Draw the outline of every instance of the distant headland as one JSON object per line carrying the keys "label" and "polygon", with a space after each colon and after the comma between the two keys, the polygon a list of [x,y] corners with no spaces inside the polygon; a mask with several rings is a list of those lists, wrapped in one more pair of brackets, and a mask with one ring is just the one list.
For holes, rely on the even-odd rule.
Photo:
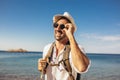
{"label": "distant headland", "polygon": [[25,52],[29,52],[27,50],[20,48],[18,49],[9,49],[8,52],[22,52],[20,53]]}
{"label": "distant headland", "polygon": [[17,48],[19,49],[12,49],[4,50],[0,50],[0,52],[4,52],[17,53],[42,53],[42,51],[29,51],[25,49],[21,48]]}

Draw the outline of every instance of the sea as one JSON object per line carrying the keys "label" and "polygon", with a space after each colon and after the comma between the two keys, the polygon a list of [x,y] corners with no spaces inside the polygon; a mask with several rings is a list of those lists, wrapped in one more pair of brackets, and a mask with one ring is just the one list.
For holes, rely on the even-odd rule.
{"label": "sea", "polygon": [[[42,57],[42,52],[33,52],[19,53],[5,52],[1,51],[0,54],[0,80],[40,80],[39,77],[40,77],[40,73],[37,68],[38,59]],[[91,64],[89,68],[88,72],[84,73],[81,74],[81,80],[120,80],[120,54],[109,54],[101,53],[103,54],[97,53],[88,53],[85,55],[87,55],[91,62]]]}

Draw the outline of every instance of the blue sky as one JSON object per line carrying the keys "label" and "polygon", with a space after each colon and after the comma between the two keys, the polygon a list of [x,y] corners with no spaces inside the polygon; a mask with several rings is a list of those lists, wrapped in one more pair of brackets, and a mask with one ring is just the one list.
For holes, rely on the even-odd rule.
{"label": "blue sky", "polygon": [[52,19],[55,14],[62,14],[66,11],[70,13],[73,17],[76,23],[77,27],[77,32],[74,34],[76,39],[78,43],[79,44],[83,46],[86,52],[91,53],[120,53],[120,4],[119,6],[120,2],[119,0],[0,0],[0,50],[16,49],[21,48],[31,51],[42,51],[45,45],[54,41],[53,30],[52,23]]}

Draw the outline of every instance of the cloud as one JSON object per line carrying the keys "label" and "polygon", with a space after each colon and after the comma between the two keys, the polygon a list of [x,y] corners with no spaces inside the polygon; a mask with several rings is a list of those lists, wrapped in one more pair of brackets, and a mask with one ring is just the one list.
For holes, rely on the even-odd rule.
{"label": "cloud", "polygon": [[120,40],[120,36],[100,36],[95,38],[105,41],[119,41]]}
{"label": "cloud", "polygon": [[103,36],[94,34],[90,34],[86,33],[88,34],[82,34],[79,36],[90,39],[95,39],[105,41],[120,41],[120,36],[116,35],[107,35]]}
{"label": "cloud", "polygon": [[94,45],[89,45],[85,46],[85,51],[89,53],[110,53],[108,54],[112,53],[116,53],[120,54],[120,50],[119,47],[120,49],[120,44],[112,44],[106,45],[102,44],[101,46],[97,44],[96,45],[92,44]]}
{"label": "cloud", "polygon": [[101,35],[95,34],[91,33],[93,34],[89,33],[91,34],[85,33],[83,34],[80,35],[80,36],[82,40],[80,40],[82,44],[83,46],[84,44],[85,50],[85,51],[89,53],[89,52],[92,53],[119,53],[120,55],[120,48],[119,50],[120,46],[120,35],[116,34],[117,35]]}

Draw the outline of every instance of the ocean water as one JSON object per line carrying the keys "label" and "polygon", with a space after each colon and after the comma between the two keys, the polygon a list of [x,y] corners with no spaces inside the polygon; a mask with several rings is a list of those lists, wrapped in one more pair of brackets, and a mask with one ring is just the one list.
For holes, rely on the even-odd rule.
{"label": "ocean water", "polygon": [[12,53],[4,52],[6,53],[0,52],[0,74],[4,74],[19,75],[39,75],[39,71],[37,69],[37,61],[42,55],[42,53]]}
{"label": "ocean water", "polygon": [[[42,57],[42,52],[34,53],[35,52],[27,53],[12,53],[4,52],[0,52],[0,75],[27,75],[25,76],[29,75],[33,75],[38,76],[40,75],[40,73],[37,69],[37,60]],[[84,74],[82,74],[82,79],[85,80],[104,80],[104,78],[108,78],[112,76],[116,77],[120,76],[120,54],[90,54],[88,53],[87,55],[91,61],[91,65],[88,72]],[[116,80],[120,80],[118,77],[117,79],[113,79]],[[107,79],[110,80],[114,80],[112,79]]]}
{"label": "ocean water", "polygon": [[85,77],[82,77],[87,79],[87,80],[91,79],[89,80],[120,80],[120,54],[88,54],[89,59],[90,57],[91,63],[91,67],[90,67],[88,72],[83,75]]}

